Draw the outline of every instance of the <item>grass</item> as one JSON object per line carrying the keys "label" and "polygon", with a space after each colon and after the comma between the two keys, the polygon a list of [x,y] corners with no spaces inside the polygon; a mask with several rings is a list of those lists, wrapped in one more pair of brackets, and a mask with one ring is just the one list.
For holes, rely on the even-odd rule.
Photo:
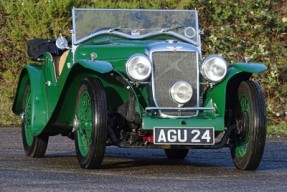
{"label": "grass", "polygon": [[271,134],[287,134],[287,124],[286,122],[282,122],[282,123],[274,125],[269,125],[267,128],[267,132]]}
{"label": "grass", "polygon": [[16,125],[20,124],[20,120],[19,117],[18,117],[12,113],[12,109],[11,111],[12,105],[11,100],[10,100],[6,97],[2,97],[4,96],[0,93],[0,126],[9,126]]}

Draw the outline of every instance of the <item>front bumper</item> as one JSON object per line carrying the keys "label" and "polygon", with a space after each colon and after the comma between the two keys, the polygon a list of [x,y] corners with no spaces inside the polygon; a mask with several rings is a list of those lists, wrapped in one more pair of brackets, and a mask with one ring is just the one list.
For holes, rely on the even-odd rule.
{"label": "front bumper", "polygon": [[189,127],[195,127],[200,128],[213,127],[215,131],[216,132],[220,132],[225,131],[224,121],[224,117],[213,117],[215,118],[199,117],[199,116],[188,118],[161,118],[154,116],[143,116],[142,121],[142,129],[146,131],[152,131],[154,127],[184,127],[182,128]]}
{"label": "front bumper", "polygon": [[[154,148],[173,149],[197,149],[195,148],[202,149],[216,149],[228,146],[228,141],[231,135],[236,128],[235,125],[228,127],[228,128],[224,126],[224,117],[217,117],[211,118],[203,117],[181,118],[176,119],[164,118],[158,118],[150,116],[144,116],[142,120],[142,127],[143,131],[149,132],[153,131],[154,127],[174,127],[179,128],[192,127],[201,128],[203,129],[207,127],[213,127],[215,132],[215,143],[212,145],[156,145],[147,145],[146,147]],[[151,139],[147,141],[150,142]]]}

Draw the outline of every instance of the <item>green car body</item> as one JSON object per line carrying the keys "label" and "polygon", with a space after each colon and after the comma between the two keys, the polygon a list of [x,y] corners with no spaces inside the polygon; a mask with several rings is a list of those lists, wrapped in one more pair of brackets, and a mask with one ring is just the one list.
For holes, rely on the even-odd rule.
{"label": "green car body", "polygon": [[[223,77],[217,82],[208,81],[202,74],[201,64],[205,61],[201,58],[200,41],[197,19],[197,11],[192,12],[195,17],[196,44],[175,35],[167,29],[155,34],[136,35],[132,37],[123,34],[117,29],[110,29],[106,32],[97,34],[84,38],[72,37],[72,46],[64,47],[66,56],[62,70],[58,71],[55,58],[62,54],[56,56],[46,52],[38,58],[41,64],[30,64],[25,66],[20,73],[19,82],[12,110],[16,114],[22,116],[25,141],[31,146],[35,138],[47,137],[60,134],[76,138],[75,133],[84,123],[90,124],[91,118],[83,118],[86,120],[80,120],[81,115],[79,111],[83,110],[90,114],[82,103],[81,90],[83,82],[93,79],[100,83],[105,94],[106,104],[105,124],[107,124],[105,139],[105,144],[125,147],[161,148],[167,150],[167,156],[171,158],[180,158],[181,151],[193,148],[218,148],[226,146],[234,147],[231,140],[236,133],[236,120],[234,116],[234,109],[237,101],[236,97],[240,84],[245,81],[249,81],[253,74],[260,73],[267,69],[265,65],[258,63],[239,62],[229,65]],[[154,87],[159,85],[155,77],[157,73],[154,64],[162,60],[154,61],[152,54],[158,50],[162,53],[171,52],[165,55],[181,53],[183,48],[185,53],[195,52],[197,61],[191,62],[197,64],[197,81],[192,89],[194,93],[191,97],[197,97],[193,104],[185,108],[184,104],[176,103],[171,107],[158,104],[155,97],[167,94],[162,98],[170,98],[171,93],[167,93],[173,88],[166,88],[167,92],[157,93]],[[182,137],[180,129],[191,128],[201,129],[212,128],[213,132],[212,143],[202,143],[195,138],[195,143],[155,143],[155,128],[175,128],[177,129],[158,134],[166,134],[160,136],[163,142],[169,137]],[[138,55],[146,57],[151,61],[151,73],[145,80],[135,80],[127,73],[127,64],[133,57]],[[80,165],[85,168],[96,168],[100,163],[82,163],[81,158],[89,155],[79,143]],[[239,169],[256,169],[261,159],[264,147],[254,163],[242,166],[234,163]],[[29,84],[31,101],[30,105],[24,104],[23,100],[27,84]],[[182,74],[190,74],[179,68],[169,74],[171,78],[179,69]],[[86,11],[82,9],[73,9],[73,16],[77,17],[77,11]],[[131,15],[138,12],[147,10],[131,10]],[[184,55],[179,58],[180,62],[188,56]],[[26,113],[25,107],[30,106],[30,111]],[[263,124],[260,129],[265,130],[267,125]],[[103,10],[92,9],[87,10],[98,12]],[[27,125],[27,113],[31,117]],[[171,155],[168,149],[174,154],[179,153],[179,156]],[[29,156],[38,156],[30,153],[26,151]],[[27,135],[27,126],[31,127]],[[118,10],[104,10],[115,12]],[[79,30],[74,27],[73,32]],[[246,151],[240,158],[244,158]],[[86,150],[91,150],[89,145]],[[102,155],[94,154],[93,157]],[[170,13],[175,14],[176,10]],[[99,157],[100,162],[103,157]]]}

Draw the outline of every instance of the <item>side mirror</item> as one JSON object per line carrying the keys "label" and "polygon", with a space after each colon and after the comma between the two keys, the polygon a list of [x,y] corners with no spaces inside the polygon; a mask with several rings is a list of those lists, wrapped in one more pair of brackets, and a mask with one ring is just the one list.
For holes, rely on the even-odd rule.
{"label": "side mirror", "polygon": [[58,39],[57,37],[56,44],[57,48],[61,50],[70,49],[68,46],[68,42],[65,37],[63,37],[60,33],[60,37]]}

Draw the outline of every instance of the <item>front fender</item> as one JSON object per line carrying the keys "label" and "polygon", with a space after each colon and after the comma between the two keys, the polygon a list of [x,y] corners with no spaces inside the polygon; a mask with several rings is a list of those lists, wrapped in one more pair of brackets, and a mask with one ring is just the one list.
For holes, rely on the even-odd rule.
{"label": "front fender", "polygon": [[24,106],[23,105],[23,99],[25,88],[29,80],[30,84],[32,97],[32,115],[31,124],[32,134],[34,135],[38,135],[42,132],[46,125],[48,120],[47,114],[46,97],[46,90],[44,84],[45,84],[43,74],[42,74],[40,66],[34,65],[27,65],[21,71],[17,89],[12,108],[12,110],[16,115],[20,115],[23,111]]}
{"label": "front fender", "polygon": [[[228,90],[227,89],[228,85],[234,82],[237,86],[238,83],[238,86],[241,81],[248,80],[252,75],[253,74],[260,73],[266,70],[267,68],[264,64],[254,63],[235,63],[229,67],[227,74],[224,80],[210,88],[206,91],[206,96],[204,102],[204,106],[211,106],[215,107],[218,112],[220,116],[224,116],[225,114],[227,95]],[[234,89],[235,87],[233,86],[232,93],[229,94],[234,95],[237,93]]]}
{"label": "front fender", "polygon": [[254,63],[235,63],[229,68],[233,68],[232,67],[236,69],[237,69],[238,72],[242,72],[255,73],[260,73],[266,70],[267,70],[267,68],[264,64]]}
{"label": "front fender", "polygon": [[75,104],[77,97],[78,89],[83,80],[84,79],[89,77],[96,78],[100,79],[103,84],[103,80],[107,78],[107,74],[113,70],[113,66],[109,62],[98,60],[93,61],[88,59],[78,59],[73,65],[68,75],[63,84],[64,85],[61,91],[60,97],[58,101],[54,111],[52,115],[51,122],[53,123],[54,119],[64,124],[71,125],[74,118],[74,110],[76,103]]}

